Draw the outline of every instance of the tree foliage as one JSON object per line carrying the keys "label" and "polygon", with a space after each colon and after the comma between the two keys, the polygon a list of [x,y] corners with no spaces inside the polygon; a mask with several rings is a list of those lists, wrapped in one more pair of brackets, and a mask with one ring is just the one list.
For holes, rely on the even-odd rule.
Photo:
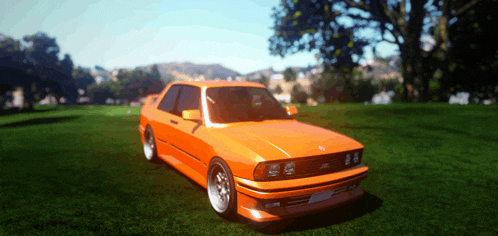
{"label": "tree foliage", "polygon": [[316,76],[313,83],[311,88],[312,90],[312,96],[316,101],[320,97],[324,97],[326,102],[331,101],[343,99],[344,95],[343,92],[345,88],[347,82],[345,76],[344,78],[344,73],[334,70],[326,71]]}
{"label": "tree foliage", "polygon": [[303,89],[300,84],[296,83],[293,87],[291,93],[291,101],[294,103],[299,103],[303,104],[307,102],[308,95]]}
{"label": "tree foliage", "polygon": [[283,91],[280,85],[277,85],[275,89],[275,93],[278,94],[279,94],[283,93]]}
{"label": "tree foliage", "polygon": [[[43,98],[48,94],[53,94],[57,99],[63,96],[67,98],[68,102],[76,102],[77,96],[77,91],[76,86],[72,78],[72,73],[74,65],[69,54],[65,54],[62,60],[58,59],[60,50],[55,38],[49,36],[45,33],[39,32],[32,35],[27,35],[23,37],[23,43],[8,36],[1,35],[0,42],[0,58],[2,69],[4,75],[0,84],[8,85],[11,88],[22,87],[24,98],[27,102],[30,109],[32,109],[34,103]],[[11,76],[16,75],[16,77]]]}
{"label": "tree foliage", "polygon": [[72,75],[77,87],[80,89],[87,90],[87,87],[93,83],[95,82],[94,78],[91,74],[90,71],[92,71],[88,68],[78,67],[73,69]]}
{"label": "tree foliage", "polygon": [[283,73],[284,80],[287,82],[294,81],[296,81],[296,73],[293,69],[289,67],[290,68],[286,68]]}
{"label": "tree foliage", "polygon": [[[451,64],[449,60],[450,44],[454,40],[458,41],[459,34],[471,35],[472,31],[459,31],[450,30],[458,25],[476,26],[466,28],[493,32],[497,31],[490,29],[494,24],[489,24],[490,28],[478,26],[484,24],[483,20],[495,14],[497,2],[493,0],[458,0],[454,1],[444,0],[318,0],[309,1],[294,0],[281,0],[279,6],[273,8],[274,28],[274,35],[270,37],[270,54],[283,56],[303,51],[318,51],[327,71],[332,66],[338,70],[342,70],[350,73],[357,62],[364,55],[363,47],[367,45],[375,47],[381,42],[386,42],[397,46],[402,59],[401,68],[403,76],[403,88],[410,84],[421,92],[421,96],[412,101],[428,101],[429,82],[433,79],[434,72],[439,69],[443,69],[443,77],[450,74],[444,72]],[[421,38],[423,34],[432,35],[436,43],[431,51],[427,53],[421,49]],[[469,21],[471,15],[480,15],[478,10],[473,10],[478,4],[487,9],[490,14]],[[403,89],[405,101],[408,101],[408,89]],[[374,34],[365,34],[366,29],[373,30]]]}
{"label": "tree foliage", "polygon": [[268,78],[265,76],[263,75],[259,78],[258,83],[262,84],[266,86],[268,86],[269,82]]}
{"label": "tree foliage", "polygon": [[274,29],[275,33],[270,39],[270,53],[273,55],[278,55],[282,56],[302,51],[311,51],[318,50],[323,62],[327,67],[331,65],[340,65],[345,68],[352,69],[355,64],[352,58],[353,55],[361,56],[363,53],[363,47],[368,44],[360,37],[354,37],[355,29],[346,27],[344,24],[340,24],[338,20],[343,13],[338,9],[339,5],[345,5],[338,1],[314,1],[282,0],[279,6],[273,8]]}
{"label": "tree foliage", "polygon": [[156,80],[160,80],[161,79],[161,75],[158,68],[157,64],[154,64],[152,67],[151,74],[152,78]]}
{"label": "tree foliage", "polygon": [[106,99],[111,98],[131,101],[135,101],[144,96],[151,94],[160,93],[164,87],[164,83],[158,78],[154,78],[153,70],[149,73],[137,68],[133,71],[127,72],[124,70],[120,70],[117,82],[112,81],[98,85],[94,84],[88,87],[88,94],[92,103],[101,104],[105,103]]}
{"label": "tree foliage", "polygon": [[[477,97],[481,100],[494,97],[498,95],[497,87],[498,85],[498,50],[498,31],[495,29],[498,24],[498,1],[488,0],[482,0],[474,4],[468,11],[463,11],[459,17],[460,19],[452,24],[448,28],[448,34],[450,37],[450,47],[447,48],[448,54],[440,83],[445,99],[451,93],[459,91],[466,91]],[[461,9],[468,5],[469,1],[453,1],[451,7],[455,9]]]}

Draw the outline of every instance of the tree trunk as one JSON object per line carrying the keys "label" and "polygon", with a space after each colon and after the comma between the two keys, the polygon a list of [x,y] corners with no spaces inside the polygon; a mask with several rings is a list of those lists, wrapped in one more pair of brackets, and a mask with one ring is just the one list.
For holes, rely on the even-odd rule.
{"label": "tree trunk", "polygon": [[406,86],[409,82],[415,89],[415,82],[419,83],[419,81],[424,83],[423,72],[421,43],[420,40],[423,23],[424,11],[424,7],[425,1],[412,1],[412,8],[409,14],[409,21],[406,28],[406,35],[404,35],[405,43],[405,49],[401,52],[403,63],[403,69],[404,99],[408,99],[408,92]]}

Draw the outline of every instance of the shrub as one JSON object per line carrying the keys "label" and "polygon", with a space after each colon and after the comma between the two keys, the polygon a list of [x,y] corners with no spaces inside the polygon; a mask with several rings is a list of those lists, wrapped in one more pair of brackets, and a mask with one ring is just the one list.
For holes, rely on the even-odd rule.
{"label": "shrub", "polygon": [[291,94],[291,100],[293,103],[297,103],[304,104],[307,102],[308,94],[305,92],[303,90],[299,84],[295,84],[293,88]]}

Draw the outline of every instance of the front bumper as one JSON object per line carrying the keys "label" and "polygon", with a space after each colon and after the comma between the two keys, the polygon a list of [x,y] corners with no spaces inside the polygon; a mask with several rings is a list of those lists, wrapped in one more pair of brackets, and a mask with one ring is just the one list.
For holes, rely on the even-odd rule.
{"label": "front bumper", "polygon": [[[358,186],[361,181],[367,177],[369,168],[361,164],[354,167],[338,172],[330,174],[299,179],[263,182],[253,181],[240,178],[234,177],[237,193],[237,213],[256,222],[263,222],[272,221],[309,214],[325,210],[342,205],[360,198],[364,192],[358,187],[350,189],[351,186]],[[326,200],[313,203],[308,203],[312,194],[331,190],[335,191],[330,198]],[[279,202],[281,207],[265,208],[266,204]]]}

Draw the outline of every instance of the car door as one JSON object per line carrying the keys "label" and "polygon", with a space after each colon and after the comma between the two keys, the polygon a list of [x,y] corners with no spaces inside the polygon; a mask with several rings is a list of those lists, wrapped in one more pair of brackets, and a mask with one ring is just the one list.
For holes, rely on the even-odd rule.
{"label": "car door", "polygon": [[171,124],[176,127],[174,138],[171,141],[171,145],[176,149],[183,154],[181,161],[186,164],[197,172],[203,174],[207,170],[206,163],[209,157],[207,157],[210,149],[206,142],[204,141],[207,133],[206,128],[199,120],[199,122],[188,120],[184,120],[182,117],[182,111],[187,110],[192,110],[194,109],[201,110],[200,99],[201,90],[199,87],[183,85],[177,102],[176,110],[172,113],[176,116],[174,119],[175,123]]}
{"label": "car door", "polygon": [[177,125],[173,126],[172,120],[176,120],[177,118],[173,113],[175,110],[175,106],[177,102],[179,93],[180,93],[181,85],[172,85],[168,90],[156,109],[152,109],[153,117],[155,117],[151,124],[154,134],[156,138],[156,142],[157,150],[159,155],[164,154],[168,154],[169,148],[169,144],[172,138],[172,133],[176,132],[175,131]]}

